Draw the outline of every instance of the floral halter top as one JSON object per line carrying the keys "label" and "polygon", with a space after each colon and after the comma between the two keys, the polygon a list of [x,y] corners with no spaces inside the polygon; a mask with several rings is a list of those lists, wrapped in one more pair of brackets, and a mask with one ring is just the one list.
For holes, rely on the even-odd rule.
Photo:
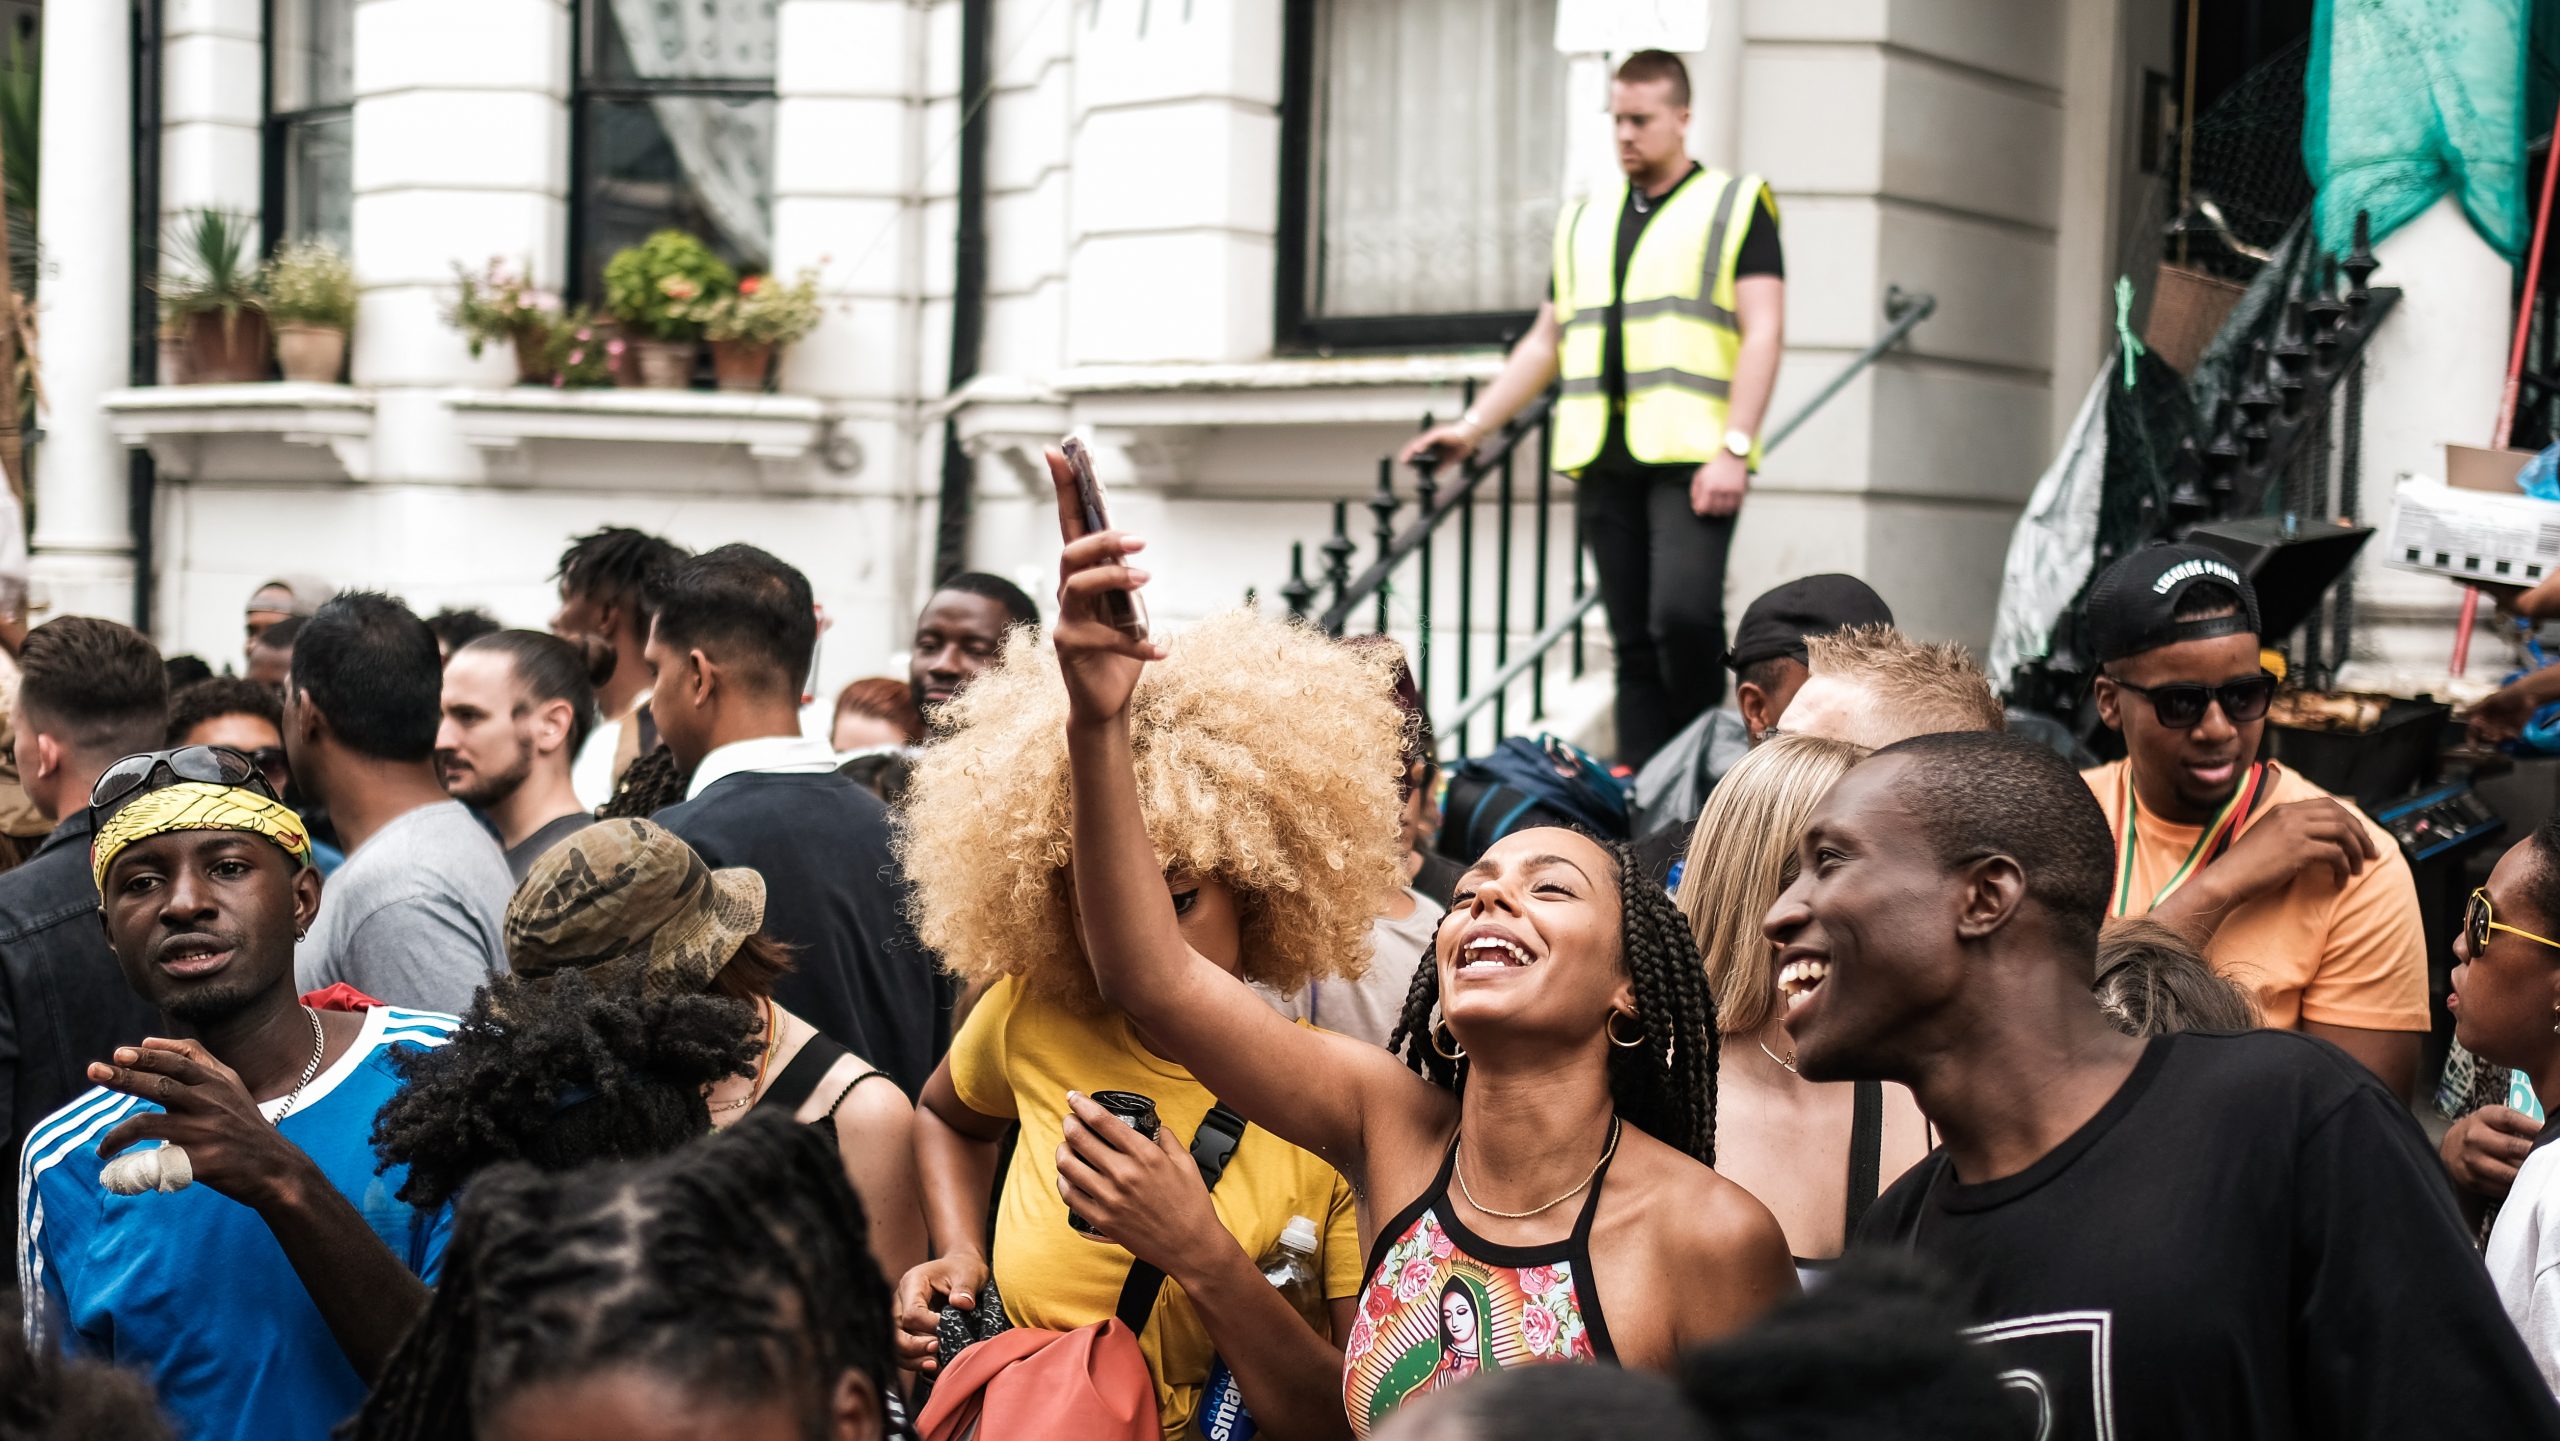
{"label": "floral halter top", "polygon": [[1345,1346],[1345,1403],[1354,1434],[1362,1437],[1407,1398],[1454,1384],[1478,1372],[1549,1362],[1615,1363],[1616,1358],[1591,1278],[1588,1241],[1608,1163],[1595,1174],[1572,1232],[1562,1241],[1533,1246],[1504,1246],[1485,1241],[1466,1229],[1448,1200],[1457,1146],[1454,1141],[1432,1186],[1378,1232],[1359,1312]]}

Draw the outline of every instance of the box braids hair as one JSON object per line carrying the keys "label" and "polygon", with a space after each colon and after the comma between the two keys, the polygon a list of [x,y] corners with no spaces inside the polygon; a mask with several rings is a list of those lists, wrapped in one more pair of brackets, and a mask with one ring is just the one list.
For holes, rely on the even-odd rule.
{"label": "box braids hair", "polygon": [[780,1397],[793,1401],[807,1434],[817,1434],[842,1374],[859,1371],[882,1399],[888,1395],[891,1344],[888,1288],[868,1248],[868,1224],[829,1134],[779,1116],[751,1114],[729,1129],[650,1162],[604,1164],[553,1177],[508,1164],[476,1176],[460,1204],[446,1266],[426,1312],[403,1340],[346,1436],[353,1441],[470,1441],[481,1417],[527,1387],[624,1367],[640,1367],[693,1395],[751,1403]]}
{"label": "box braids hair", "polygon": [[[1689,927],[1667,891],[1647,878],[1639,861],[1623,843],[1593,838],[1610,856],[1619,880],[1621,963],[1633,983],[1642,1041],[1631,1048],[1612,1045],[1609,1053],[1610,1089],[1616,1108],[1625,1121],[1709,1166],[1713,1166],[1719,1044],[1714,998]],[[1439,985],[1435,955],[1427,952],[1416,972],[1402,1013],[1387,1045],[1417,1073],[1452,1093],[1462,1090],[1468,1062],[1462,1054],[1454,1060],[1435,1050]]]}

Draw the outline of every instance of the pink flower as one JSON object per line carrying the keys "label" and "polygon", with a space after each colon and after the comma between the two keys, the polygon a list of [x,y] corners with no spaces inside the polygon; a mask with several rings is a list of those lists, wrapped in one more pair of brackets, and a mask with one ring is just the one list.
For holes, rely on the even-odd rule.
{"label": "pink flower", "polygon": [[592,337],[590,329],[583,327],[574,332],[574,338],[580,342],[589,341]]}
{"label": "pink flower", "polygon": [[551,386],[555,389],[561,389],[565,388],[565,377],[559,374],[555,373],[551,380]]}
{"label": "pink flower", "polygon": [[1554,1313],[1544,1305],[1530,1304],[1524,1308],[1521,1317],[1521,1330],[1523,1338],[1532,1354],[1545,1354],[1554,1346],[1560,1331],[1560,1325]]}
{"label": "pink flower", "polygon": [[1364,1354],[1373,1343],[1375,1332],[1374,1323],[1365,1315],[1356,1320],[1347,1342],[1347,1353],[1355,1357]]}
{"label": "pink flower", "polygon": [[660,283],[660,288],[663,294],[673,300],[682,301],[691,300],[699,294],[699,289],[691,280],[681,276],[667,276]]}
{"label": "pink flower", "polygon": [[1557,1269],[1552,1266],[1534,1266],[1521,1269],[1518,1274],[1519,1285],[1526,1294],[1535,1297],[1541,1297],[1556,1288],[1561,1278]]}
{"label": "pink flower", "polygon": [[1435,1227],[1429,1232],[1428,1241],[1430,1253],[1436,1258],[1447,1259],[1454,1254],[1454,1242],[1445,1231]]}
{"label": "pink flower", "polygon": [[740,295],[752,295],[757,293],[762,283],[762,277],[750,275],[741,280],[738,285]]}
{"label": "pink flower", "polygon": [[1433,1258],[1419,1257],[1408,1262],[1395,1282],[1395,1296],[1398,1301],[1411,1301],[1422,1295],[1437,1277],[1438,1267]]}
{"label": "pink flower", "polygon": [[1364,1317],[1372,1319],[1382,1318],[1392,1309],[1393,1299],[1390,1286],[1383,1281],[1369,1289],[1364,1301],[1362,1309]]}
{"label": "pink flower", "polygon": [[573,366],[583,363],[585,356],[584,349],[572,349],[567,356],[567,363]]}
{"label": "pink flower", "polygon": [[608,342],[606,347],[608,356],[618,360],[624,353],[626,347],[624,342],[619,339],[613,339]]}

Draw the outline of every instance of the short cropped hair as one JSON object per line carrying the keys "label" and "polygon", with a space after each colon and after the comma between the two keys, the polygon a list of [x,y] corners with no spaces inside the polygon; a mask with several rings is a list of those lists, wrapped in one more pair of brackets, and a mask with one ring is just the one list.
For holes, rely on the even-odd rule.
{"label": "short cropped hair", "polygon": [[1864,625],[1806,638],[1811,675],[1849,680],[1869,693],[1880,711],[1895,717],[1899,727],[1913,734],[1944,731],[1998,732],[2005,729],[2005,713],[1985,674],[1964,646],[1953,643],[1921,643],[1889,625]]}
{"label": "short cropped hair", "polygon": [[166,668],[152,642],[128,626],[91,616],[63,616],[36,627],[27,634],[17,661],[21,674],[17,703],[23,729],[48,733],[82,755],[106,760],[158,748],[166,721],[168,698]]}
{"label": "short cropped hair", "polygon": [[432,755],[441,715],[441,654],[428,625],[397,599],[377,592],[349,591],[324,604],[301,629],[293,649],[290,685],[320,711],[339,741],[360,754],[391,762],[425,761]]}
{"label": "short cropped hair", "polygon": [[813,661],[817,630],[812,589],[804,573],[757,547],[733,543],[679,562],[657,574],[648,590],[660,642],[678,654],[700,648],[753,684],[761,682],[767,691],[800,691]]}
{"label": "short cropped hair", "polygon": [[1006,611],[1010,625],[1039,626],[1040,616],[1033,599],[1017,586],[1003,578],[982,572],[960,572],[941,581],[934,589],[936,593],[949,591],[973,595],[994,601]]}
{"label": "short cropped hair", "polygon": [[1981,730],[1922,734],[1877,750],[1874,762],[1895,758],[1905,763],[1891,791],[1927,835],[1939,863],[1951,869],[1995,854],[2010,857],[2025,871],[2028,897],[2047,912],[2057,933],[2094,956],[2095,942],[2107,915],[2115,865],[2114,838],[2093,793],[2075,769],[2048,746],[2027,738]]}
{"label": "short cropped hair", "polygon": [[215,677],[181,688],[173,693],[169,705],[165,744],[172,747],[184,744],[184,737],[207,721],[231,715],[250,715],[264,720],[282,732],[281,701],[271,686],[238,677]]}
{"label": "short cropped hair", "polygon": [[598,706],[585,650],[547,632],[513,629],[493,631],[466,642],[458,651],[501,654],[509,660],[514,677],[536,707],[563,700],[573,708],[566,752],[575,757],[595,724]]}
{"label": "short cropped hair", "polygon": [[1661,82],[1669,85],[1669,97],[1672,106],[1686,108],[1691,102],[1690,80],[1685,64],[1677,55],[1658,49],[1647,49],[1634,52],[1617,68],[1614,79],[1622,83],[1640,83]]}

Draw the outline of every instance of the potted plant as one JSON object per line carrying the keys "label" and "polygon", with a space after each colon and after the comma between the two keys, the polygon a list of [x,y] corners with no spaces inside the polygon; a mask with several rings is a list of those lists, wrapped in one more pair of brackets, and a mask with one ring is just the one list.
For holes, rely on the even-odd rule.
{"label": "potted plant", "polygon": [[186,373],[190,383],[250,382],[267,378],[269,329],[260,305],[257,273],[248,261],[250,222],[242,215],[205,207],[187,214],[176,225],[167,247],[175,273],[162,281],[160,292],[166,312],[181,328],[185,341]]}
{"label": "potted plant", "polygon": [[643,386],[680,389],[688,384],[704,326],[694,313],[698,303],[734,289],[735,273],[698,238],[673,229],[656,232],[639,245],[617,252],[603,271],[605,307],[635,344]]}
{"label": "potted plant", "polygon": [[712,352],[718,387],[725,391],[760,391],[765,389],[778,352],[806,337],[817,325],[821,316],[817,270],[804,268],[788,285],[770,276],[749,276],[739,281],[735,293],[708,298],[695,307]]}
{"label": "potted plant", "polygon": [[555,389],[600,387],[614,384],[614,372],[625,351],[625,342],[615,335],[612,326],[590,309],[581,308],[559,317],[544,335],[540,348],[542,366],[548,383]]}
{"label": "potted plant", "polygon": [[265,266],[261,280],[261,308],[273,325],[280,368],[288,381],[334,383],[341,373],[356,309],[356,292],[350,264],[325,242],[296,242],[283,247]]}
{"label": "potted plant", "polygon": [[456,261],[457,288],[444,310],[444,320],[465,334],[471,356],[478,360],[486,344],[505,342],[515,351],[518,384],[547,383],[552,373],[545,352],[563,317],[557,297],[535,287],[525,274],[510,269],[495,257],[477,273]]}

